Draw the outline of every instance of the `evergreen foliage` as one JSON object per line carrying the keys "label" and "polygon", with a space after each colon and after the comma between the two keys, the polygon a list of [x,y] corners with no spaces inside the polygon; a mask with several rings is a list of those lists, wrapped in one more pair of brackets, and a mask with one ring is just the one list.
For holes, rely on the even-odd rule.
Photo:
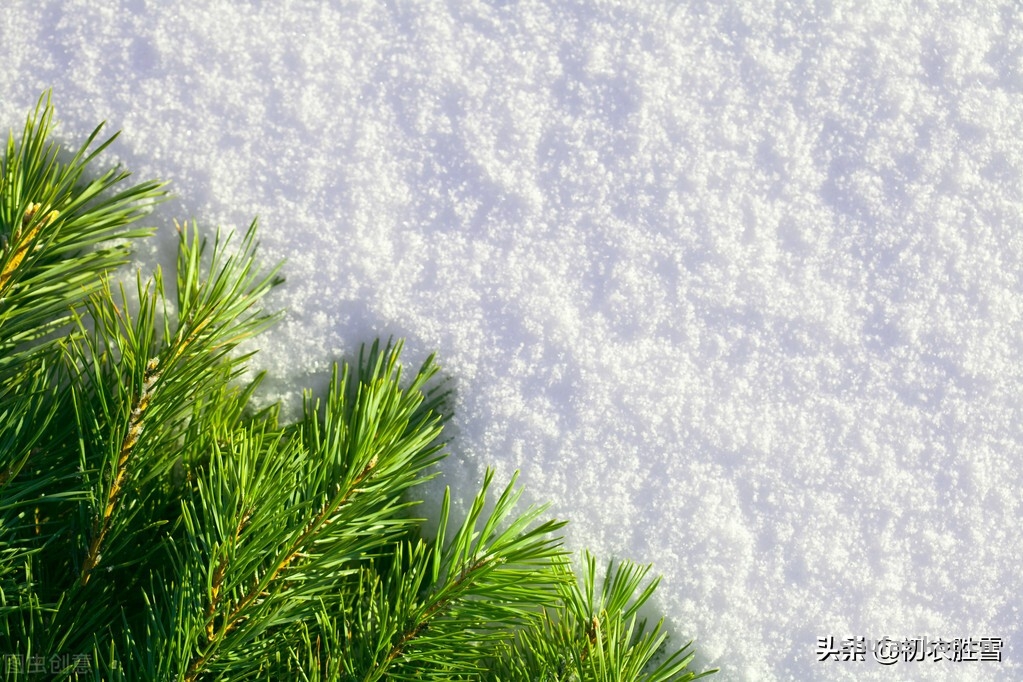
{"label": "evergreen foliage", "polygon": [[256,261],[255,223],[236,245],[218,232],[209,245],[194,224],[181,226],[174,292],[167,294],[159,270],[148,280],[139,275],[131,296],[110,277],[125,262],[130,240],[150,234],[135,225],[165,194],[160,182],[127,185],[128,173],[116,168],[93,178],[91,164],[113,137],[94,147],[100,128],[70,157],[49,140],[53,112],[47,95],[27,122],[19,144],[11,134],[0,170],[0,610],[0,678],[106,680],[691,680],[689,645],[667,652],[662,623],[647,627],[636,614],[657,583],[644,581],[648,569],[621,561],[601,577],[588,554],[579,581],[556,534],[563,522],[544,519],[544,508],[521,508],[515,480],[495,495],[490,471],[462,524],[451,525],[446,492],[435,538],[423,538],[415,513],[415,486],[430,477],[443,452],[444,392],[432,357],[408,377],[399,362],[401,343],[371,344],[352,365],[335,366],[328,393],[321,401],[308,397],[300,421],[282,426],[275,406],[255,411],[250,400],[260,381],[242,382],[247,357],[237,346],[270,326],[276,316],[261,309],[263,296],[281,281],[277,269],[261,270]]}

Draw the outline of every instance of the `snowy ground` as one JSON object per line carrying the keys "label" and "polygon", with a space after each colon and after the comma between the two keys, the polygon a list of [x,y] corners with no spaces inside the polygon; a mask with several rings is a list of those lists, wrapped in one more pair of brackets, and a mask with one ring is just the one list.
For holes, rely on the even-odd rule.
{"label": "snowy ground", "polygon": [[[444,469],[457,497],[471,496],[488,462],[505,479],[518,468],[531,497],[572,520],[571,546],[653,563],[665,578],[657,604],[679,639],[697,638],[698,666],[721,666],[720,680],[1023,679],[1023,508],[1023,275],[1023,12],[1015,1],[521,0],[267,0],[161,3],[153,1],[9,0],[0,14],[0,125],[18,127],[44,88],[52,87],[63,137],[76,142],[101,119],[124,132],[113,154],[143,177],[169,178],[179,198],[159,211],[160,237],[141,263],[167,262],[173,250],[173,216],[240,228],[259,215],[266,260],[287,259],[286,320],[264,343],[260,362],[279,378],[272,387],[293,404],[302,385],[321,385],[328,364],[379,334],[406,337],[411,362],[436,349],[458,392],[453,452]],[[817,637],[1003,638],[1003,662],[919,663],[817,662]]]}

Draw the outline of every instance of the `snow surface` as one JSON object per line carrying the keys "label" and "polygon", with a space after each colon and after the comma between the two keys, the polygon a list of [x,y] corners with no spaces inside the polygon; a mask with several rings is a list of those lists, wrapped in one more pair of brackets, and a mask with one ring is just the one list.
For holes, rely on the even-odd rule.
{"label": "snow surface", "polygon": [[[52,87],[63,139],[76,143],[101,119],[124,131],[112,154],[143,178],[168,178],[179,198],[158,211],[159,239],[139,255],[139,264],[169,263],[176,216],[240,229],[258,214],[266,261],[286,258],[289,282],[273,303],[288,306],[287,320],[263,340],[259,362],[277,377],[270,388],[294,408],[302,386],[323,386],[328,365],[380,334],[406,337],[408,365],[436,350],[457,391],[452,452],[443,469],[456,497],[470,498],[489,463],[504,481],[519,468],[530,498],[571,519],[570,546],[653,564],[664,579],[654,610],[667,613],[676,642],[697,638],[697,667],[721,666],[720,680],[1022,680],[1023,466],[1023,236],[1023,11],[1015,0],[926,1],[542,0],[117,1],[13,0],[0,13],[0,124],[17,129],[43,89]],[[1002,637],[1004,663],[817,663],[817,636]]]}

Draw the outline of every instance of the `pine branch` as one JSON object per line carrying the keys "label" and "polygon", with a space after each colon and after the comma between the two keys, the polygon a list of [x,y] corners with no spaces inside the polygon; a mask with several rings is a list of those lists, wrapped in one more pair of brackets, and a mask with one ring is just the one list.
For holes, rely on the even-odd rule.
{"label": "pine branch", "polygon": [[562,606],[545,610],[544,616],[518,632],[515,640],[490,662],[491,680],[517,680],[521,679],[614,681],[626,679],[648,682],[687,682],[713,674],[715,669],[698,674],[688,669],[692,662],[691,642],[674,651],[668,651],[663,618],[651,628],[639,616],[639,611],[651,598],[659,581],[655,579],[642,584],[651,566],[639,566],[627,561],[608,563],[600,591],[595,590],[598,582],[595,558],[587,552],[581,579],[577,580],[567,563],[555,567],[566,578],[561,592]]}
{"label": "pine branch", "polygon": [[73,510],[89,496],[68,438],[74,436],[69,414],[72,398],[60,358],[61,344],[78,336],[69,326],[90,294],[97,290],[103,274],[126,260],[127,249],[123,239],[143,236],[149,231],[130,226],[164,197],[160,183],[144,183],[121,190],[130,174],[113,169],[91,180],[90,162],[113,138],[90,150],[100,128],[65,162],[57,145],[48,140],[52,129],[52,108],[47,94],[28,118],[19,143],[10,134],[0,168],[0,485],[0,573],[13,580],[4,585],[5,618],[0,622],[0,650],[21,651],[28,632],[45,632],[44,623],[61,593],[60,576],[68,575],[67,545],[75,534]]}
{"label": "pine branch", "polygon": [[[226,380],[238,373],[242,360],[229,355],[239,343],[262,329],[274,318],[255,309],[261,297],[279,281],[274,271],[261,276],[254,268],[254,228],[245,236],[240,252],[224,255],[229,240],[216,240],[208,266],[200,257],[205,246],[195,230],[182,229],[179,244],[179,279],[188,283],[188,290],[178,292],[180,320],[164,312],[161,331],[156,312],[165,301],[160,273],[149,283],[137,282],[137,313],[129,313],[132,304],[122,289],[118,305],[107,284],[91,298],[88,308],[92,331],[78,318],[81,342],[68,342],[67,365],[73,377],[73,395],[84,469],[102,472],[93,482],[93,502],[82,506],[81,516],[91,519],[77,586],[63,602],[57,619],[70,624],[87,623],[89,628],[71,626],[55,629],[50,645],[56,650],[81,643],[93,635],[92,622],[102,619],[94,607],[96,596],[88,589],[91,577],[102,563],[112,570],[145,562],[153,551],[138,552],[151,528],[174,521],[161,516],[163,489],[151,486],[157,473],[171,467],[171,444],[183,437],[194,405],[208,400]],[[133,488],[129,504],[123,502],[129,481]],[[114,598],[109,605],[115,609],[120,601]],[[209,267],[208,277],[200,271]]]}
{"label": "pine branch", "polygon": [[239,344],[266,329],[277,316],[261,311],[261,300],[280,280],[277,268],[261,271],[256,260],[255,221],[236,246],[218,232],[209,246],[194,223],[180,225],[172,306],[158,269],[150,279],[139,274],[132,294],[110,285],[110,270],[124,262],[123,238],[146,234],[133,224],[164,196],[160,182],[120,189],[128,174],[115,168],[90,179],[89,167],[114,138],[93,147],[100,128],[64,163],[49,138],[53,114],[46,96],[28,120],[19,145],[10,137],[0,169],[0,566],[0,650],[22,656],[89,655],[88,671],[64,670],[70,679],[204,680],[208,679],[401,680],[691,680],[689,645],[668,653],[662,621],[649,629],[637,614],[657,585],[630,563],[611,565],[598,595],[593,558],[589,556],[580,585],[556,536],[564,522],[543,519],[544,507],[519,508],[515,477],[489,507],[490,470],[458,529],[449,529],[451,496],[445,491],[436,537],[422,538],[415,487],[432,476],[443,451],[446,393],[432,356],[411,376],[403,376],[400,342],[365,346],[354,366],[335,365],[325,399],[307,397],[298,423],[279,426],[276,405],[254,411],[251,400],[261,379],[239,384],[249,356],[238,352]]}
{"label": "pine branch", "polygon": [[114,244],[113,239],[136,238],[149,234],[149,230],[129,227],[166,196],[161,183],[147,182],[120,190],[131,174],[114,168],[89,181],[89,165],[117,136],[111,137],[90,151],[103,126],[98,126],[67,163],[59,160],[59,147],[50,140],[53,111],[48,94],[41,98],[33,115],[27,119],[20,143],[16,144],[12,134],[8,139],[5,158],[0,163],[0,344],[0,384],[23,363],[35,345],[70,322],[70,311],[78,308],[99,285],[99,275],[126,262],[127,251],[123,243]]}
{"label": "pine branch", "polygon": [[[324,409],[310,402],[301,428],[288,430],[288,454],[267,459],[280,462],[292,458],[290,465],[259,476],[272,490],[261,494],[262,505],[246,522],[235,543],[209,537],[202,543],[214,547],[234,546],[233,550],[200,562],[211,571],[204,644],[190,664],[186,679],[192,679],[217,659],[241,660],[249,642],[273,629],[278,623],[315,618],[317,599],[336,591],[359,567],[415,525],[404,513],[409,504],[401,499],[403,491],[422,480],[421,471],[436,460],[439,416],[421,412],[425,404],[434,404],[422,389],[436,368],[428,361],[407,389],[400,388],[399,347],[381,350],[375,345],[361,364],[355,388],[348,367],[336,368]],[[232,489],[245,493],[246,484],[238,478]],[[212,501],[215,495],[201,487],[200,494]],[[228,504],[231,509],[246,509],[241,501]],[[197,519],[189,525],[201,529],[205,524]],[[221,473],[209,480],[233,479]],[[211,508],[208,501],[194,508]]]}
{"label": "pine branch", "polygon": [[92,571],[100,561],[100,549],[109,530],[116,503],[120,494],[126,478],[128,461],[142,432],[144,415],[151,399],[153,386],[160,376],[158,365],[158,358],[153,358],[147,363],[144,375],[142,392],[132,404],[127,430],[119,451],[113,480],[108,489],[102,515],[97,521],[98,527],[93,534],[93,538],[81,571],[80,581],[83,586],[87,584]]}
{"label": "pine branch", "polygon": [[386,580],[378,585],[368,611],[354,627],[353,639],[362,640],[352,648],[363,653],[351,667],[366,670],[361,680],[396,679],[450,679],[454,676],[480,674],[480,661],[497,643],[513,635],[516,629],[540,616],[542,606],[552,607],[557,600],[560,578],[551,567],[564,558],[554,533],[565,524],[555,521],[537,522],[544,508],[530,508],[519,514],[512,513],[521,492],[514,489],[514,480],[505,488],[488,517],[483,515],[493,474],[490,470],[464,522],[449,542],[445,541],[451,499],[446,492],[437,536],[431,545],[420,542],[401,550]]}

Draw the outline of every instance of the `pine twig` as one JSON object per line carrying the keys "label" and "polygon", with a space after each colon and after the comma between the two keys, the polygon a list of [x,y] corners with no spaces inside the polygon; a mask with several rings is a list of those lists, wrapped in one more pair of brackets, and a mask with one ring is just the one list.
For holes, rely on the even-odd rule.
{"label": "pine twig", "polygon": [[36,239],[41,230],[53,223],[60,214],[59,210],[51,210],[41,219],[32,224],[33,219],[40,208],[40,203],[30,203],[25,211],[20,228],[16,228],[15,232],[12,236],[14,243],[7,247],[13,250],[0,275],[0,300],[3,300],[3,294],[14,274],[26,256],[33,247]]}
{"label": "pine twig", "polygon": [[127,433],[120,448],[115,475],[108,492],[102,517],[100,519],[81,571],[80,583],[83,587],[88,584],[92,571],[99,563],[102,557],[101,548],[109,529],[119,495],[127,474],[127,464],[143,430],[145,412],[150,403],[154,385],[161,375],[158,358],[151,358],[147,364],[144,376],[143,390],[133,405],[130,415]]}
{"label": "pine twig", "polygon": [[[263,579],[257,581],[226,617],[219,628],[213,630],[212,613],[215,607],[212,600],[207,612],[210,621],[207,625],[207,646],[205,652],[191,661],[184,678],[186,682],[194,682],[203,667],[213,656],[219,643],[245,618],[245,610],[261,595],[265,593],[267,588],[302,552],[309,540],[318,529],[330,523],[330,517],[348,502],[354,493],[360,492],[358,486],[367,478],[376,465],[378,457],[374,456],[352,482],[344,494],[325,505],[315,517],[308,523],[303,531],[280,557],[275,565]],[[219,588],[212,598],[216,599],[219,593]]]}

